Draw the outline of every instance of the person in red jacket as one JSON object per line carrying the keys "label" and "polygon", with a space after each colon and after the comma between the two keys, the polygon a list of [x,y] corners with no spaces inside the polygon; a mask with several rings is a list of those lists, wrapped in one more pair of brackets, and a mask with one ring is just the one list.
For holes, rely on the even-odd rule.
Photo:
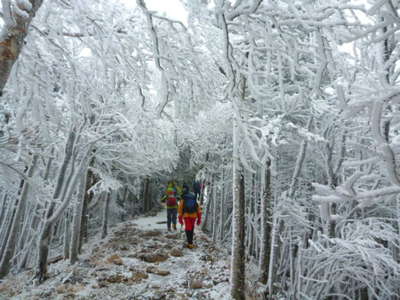
{"label": "person in red jacket", "polygon": [[193,240],[195,223],[200,226],[201,222],[201,211],[200,207],[197,202],[194,194],[189,191],[189,187],[184,183],[182,190],[182,195],[181,200],[178,207],[178,218],[181,225],[185,224],[185,231],[187,239],[187,247],[191,249],[194,248]]}
{"label": "person in red jacket", "polygon": [[178,195],[176,186],[174,181],[169,181],[168,184],[164,197],[162,198],[162,202],[166,202],[167,214],[167,228],[169,232],[171,229],[171,224],[173,229],[173,230],[177,230],[176,225],[177,217],[178,199]]}

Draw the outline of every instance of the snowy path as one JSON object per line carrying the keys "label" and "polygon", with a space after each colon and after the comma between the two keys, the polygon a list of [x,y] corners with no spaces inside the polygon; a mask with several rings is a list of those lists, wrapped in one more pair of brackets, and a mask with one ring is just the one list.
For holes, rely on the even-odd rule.
{"label": "snowy path", "polygon": [[195,231],[195,243],[199,246],[191,250],[184,247],[184,231],[168,233],[165,222],[167,212],[163,211],[153,217],[144,217],[136,220],[125,222],[116,226],[105,240],[98,240],[88,247],[81,257],[81,262],[73,266],[69,266],[67,260],[49,266],[50,279],[40,286],[36,287],[28,283],[33,274],[28,271],[6,281],[0,285],[0,299],[114,299],[151,300],[160,299],[230,299],[228,295],[228,262],[226,252],[214,246],[200,230]]}
{"label": "snowy path", "polygon": [[166,227],[166,210],[162,210],[155,216],[143,217],[133,221],[131,222],[136,225],[141,229],[143,230],[156,229],[165,229]]}

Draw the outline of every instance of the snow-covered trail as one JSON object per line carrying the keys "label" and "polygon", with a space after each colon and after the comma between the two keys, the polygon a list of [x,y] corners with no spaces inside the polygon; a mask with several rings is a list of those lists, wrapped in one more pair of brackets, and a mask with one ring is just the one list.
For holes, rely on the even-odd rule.
{"label": "snow-covered trail", "polygon": [[112,229],[108,237],[104,240],[94,239],[81,256],[80,262],[71,267],[66,260],[50,265],[49,270],[50,277],[43,285],[35,286],[29,281],[34,273],[27,271],[7,280],[0,286],[0,299],[133,299],[137,300],[154,299],[230,299],[228,287],[229,265],[228,257],[225,251],[216,247],[200,230],[195,230],[195,243],[198,247],[194,249],[185,248],[183,229],[173,233],[166,230],[166,212],[162,211],[155,216],[140,218],[122,223]]}
{"label": "snow-covered trail", "polygon": [[164,209],[160,211],[157,215],[153,216],[141,217],[131,222],[139,227],[141,230],[158,229],[163,230],[161,229],[166,229],[166,210]]}

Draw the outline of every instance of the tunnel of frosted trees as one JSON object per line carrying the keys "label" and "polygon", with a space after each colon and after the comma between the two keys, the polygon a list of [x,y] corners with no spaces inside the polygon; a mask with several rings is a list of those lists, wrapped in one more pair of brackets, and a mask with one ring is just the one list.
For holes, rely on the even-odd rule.
{"label": "tunnel of frosted trees", "polygon": [[[97,229],[105,238],[109,226],[156,209],[164,185],[171,178],[181,181],[199,180],[204,186],[203,221],[201,228],[217,244],[229,247],[231,298],[245,299],[246,291],[257,287],[267,299],[353,299],[398,299],[400,294],[400,173],[398,162],[400,151],[400,88],[397,84],[400,73],[400,30],[400,0],[186,0],[181,2],[186,14],[180,19],[173,18],[150,7],[146,0],[129,1],[109,0],[86,1],[70,0],[1,0],[0,24],[0,279],[32,268],[37,285],[46,281],[48,264],[58,256],[72,264],[78,262],[82,247]],[[245,274],[248,269],[257,270],[257,281],[248,282]]]}

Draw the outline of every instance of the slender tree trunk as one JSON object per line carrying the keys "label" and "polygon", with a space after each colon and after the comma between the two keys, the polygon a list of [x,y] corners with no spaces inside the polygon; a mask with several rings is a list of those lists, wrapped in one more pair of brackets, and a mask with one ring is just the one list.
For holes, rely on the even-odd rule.
{"label": "slender tree trunk", "polygon": [[270,259],[271,245],[271,228],[270,224],[271,220],[272,198],[271,175],[271,162],[272,161],[268,160],[265,167],[262,167],[261,182],[264,186],[263,189],[263,193],[261,203],[261,239],[260,262],[260,283],[266,284],[268,279],[268,275]]}
{"label": "slender tree trunk", "polygon": [[70,263],[73,264],[78,260],[79,247],[79,243],[81,234],[81,229],[82,215],[85,201],[87,194],[87,187],[88,177],[90,177],[89,170],[82,178],[76,203],[74,208],[72,226],[72,231],[70,247]]}
{"label": "slender tree trunk", "polygon": [[[35,211],[33,218],[32,217],[31,227],[30,227],[32,232],[36,232],[38,229],[41,217],[40,218],[39,212],[41,205],[37,203],[36,204],[34,208],[34,213]],[[46,165],[45,172],[43,178],[46,183],[49,177],[53,160],[54,148],[52,148],[51,151],[49,159]],[[19,270],[21,270],[25,269],[28,262],[28,258],[30,258],[30,251],[25,251],[22,259],[19,265]],[[33,237],[31,237],[30,245],[33,245]]]}
{"label": "slender tree trunk", "polygon": [[0,242],[0,261],[5,251],[5,250],[9,233],[11,228],[12,221],[15,214],[15,205],[12,205],[13,199],[15,202],[15,197],[10,196],[6,197],[9,198],[8,203],[4,208],[4,212],[2,211],[4,220],[3,218],[1,221]]}
{"label": "slender tree trunk", "polygon": [[150,190],[149,185],[150,187],[150,181],[149,177],[146,177],[144,180],[144,189],[143,194],[144,212],[148,212],[151,208],[150,197]]}
{"label": "slender tree trunk", "polygon": [[216,242],[218,229],[218,223],[219,223],[217,219],[218,206],[217,199],[217,184],[218,186],[217,180],[215,180],[216,182],[214,186],[213,193],[212,202],[213,200],[213,206],[212,213],[213,211],[212,220],[212,236],[213,242]]}
{"label": "slender tree trunk", "polygon": [[[3,196],[2,194],[2,203],[0,213],[0,227],[1,229],[5,221],[5,214],[7,206],[6,204],[7,204],[8,193],[5,192]],[[1,255],[0,258],[1,260]]]}
{"label": "slender tree trunk", "polygon": [[[23,189],[20,196],[11,227],[9,235],[7,241],[6,249],[0,263],[0,278],[2,278],[8,273],[11,266],[12,256],[13,258],[14,254],[17,242],[17,237],[19,230],[21,226],[21,221],[23,222],[24,217],[25,213],[26,204],[28,197],[29,187],[29,183],[26,179],[24,182]],[[32,162],[27,174],[30,179],[33,175],[37,164],[38,155],[36,154],[32,157]]]}
{"label": "slender tree trunk", "polygon": [[68,209],[64,215],[64,236],[63,234],[64,240],[64,259],[68,259],[70,256],[70,247],[71,233],[70,214],[70,213]]}
{"label": "slender tree trunk", "polygon": [[[276,213],[272,210],[271,212],[272,216],[271,237],[271,241],[269,261],[268,280],[267,285],[269,295],[272,296],[274,292],[274,284],[276,280],[276,264],[279,254],[279,242],[280,222],[278,217]],[[277,200],[275,196],[273,203],[273,210],[277,205]],[[270,169],[273,169],[273,166],[276,167],[273,161],[271,163]],[[273,297],[268,297],[271,299]],[[272,182],[272,177],[271,180]]]}
{"label": "slender tree trunk", "polygon": [[81,219],[81,224],[79,236],[78,254],[81,254],[82,250],[83,243],[87,243],[88,239],[88,221],[89,217],[88,210],[89,203],[92,199],[92,195],[88,195],[88,193],[85,193],[85,195],[83,203]]}
{"label": "slender tree trunk", "polygon": [[122,195],[122,199],[124,203],[125,203],[127,207],[126,209],[128,217],[128,218],[132,218],[133,217],[132,212],[132,205],[133,207],[131,200],[130,202],[128,197],[129,193],[127,185],[125,185],[123,189]]}
{"label": "slender tree trunk", "polygon": [[204,215],[204,220],[203,220],[201,229],[204,231],[208,231],[207,226],[209,218],[209,214],[211,213],[211,200],[212,202],[210,195],[211,197],[213,186],[213,180],[211,176],[210,184],[208,184],[207,189],[207,196],[208,196],[205,210]]}
{"label": "slender tree trunk", "polygon": [[[256,174],[252,174],[251,176],[252,180],[250,185],[250,189],[248,195],[249,202],[248,209],[248,216],[251,220],[255,220],[256,218],[256,206],[255,208],[256,201],[255,197],[256,181]],[[248,229],[249,227],[248,234],[249,243],[248,248],[248,255],[251,256],[255,256],[256,254],[255,246],[256,232],[255,223],[251,224],[252,223],[248,223]]]}
{"label": "slender tree trunk", "polygon": [[[28,231],[33,232],[35,232],[35,230],[31,230],[37,227],[34,225],[36,221],[36,226],[37,226],[38,221],[39,217],[35,215],[35,213],[34,214],[27,223],[26,234],[27,234],[26,241],[24,244],[19,247],[21,251],[23,251],[22,257],[19,262],[18,265],[18,271],[21,271],[25,269],[28,261],[28,257],[30,256],[31,252],[29,248],[32,247],[33,241],[35,238],[32,234],[28,234]],[[37,212],[38,204],[36,204],[33,209],[33,212]]]}
{"label": "slender tree trunk", "polygon": [[[21,233],[18,242],[17,246],[17,250],[18,252],[23,250],[27,241],[29,237],[29,233],[31,224],[33,218],[32,213],[28,213],[27,215],[26,213],[26,217],[22,218],[21,227]],[[33,203],[28,203],[26,210],[30,212],[33,210],[35,206],[31,204]],[[18,264],[18,268],[20,268],[21,258],[21,254],[20,257]]]}
{"label": "slender tree trunk", "polygon": [[237,121],[234,116],[233,135],[233,194],[232,233],[232,247],[231,262],[230,289],[232,298],[236,300],[245,300],[245,218],[244,179],[239,160],[238,138],[237,133],[238,135]]}
{"label": "slender tree trunk", "polygon": [[225,208],[226,210],[225,203],[225,186],[224,179],[225,181],[225,176],[224,167],[222,170],[222,179],[221,183],[222,183],[221,189],[222,189],[221,193],[220,208],[220,215],[219,217],[220,221],[219,236],[219,240],[222,242],[224,235],[225,216]]}
{"label": "slender tree trunk", "polygon": [[[7,218],[4,224],[4,234],[2,234],[2,240],[1,238],[2,245],[0,245],[0,259],[2,258],[6,250],[7,243],[8,237],[9,237],[13,222],[16,210],[16,208],[14,207],[10,207],[8,210]],[[13,200],[17,201],[19,200],[15,199]]]}
{"label": "slender tree trunk", "polygon": [[42,4],[42,0],[29,0],[33,7],[29,10],[24,8],[17,2],[15,4],[21,12],[21,10],[29,15],[27,18],[19,16],[18,14],[11,12],[15,10],[11,5],[10,0],[2,0],[2,4],[3,19],[5,22],[0,32],[0,97],[2,96],[4,88],[10,75],[12,68],[18,57],[25,43],[24,40],[28,33],[29,26],[36,13]]}
{"label": "slender tree trunk", "polygon": [[102,227],[102,239],[103,239],[107,236],[108,232],[108,221],[109,209],[109,205],[111,198],[111,192],[108,192],[104,202],[103,214]]}
{"label": "slender tree trunk", "polygon": [[[38,254],[38,270],[36,276],[39,282],[40,283],[44,281],[47,277],[47,261],[49,248],[49,244],[51,237],[52,226],[46,222],[41,232],[39,240],[39,246],[38,244],[39,249]],[[47,210],[46,215],[46,219],[50,218],[53,213],[55,205],[55,204],[56,203],[52,202]]]}
{"label": "slender tree trunk", "polygon": [[200,206],[203,206],[204,199],[204,195],[205,187],[206,180],[203,180],[201,183],[201,192],[199,198]]}
{"label": "slender tree trunk", "polygon": [[49,242],[51,238],[52,227],[58,220],[67,207],[72,197],[78,183],[79,178],[84,175],[86,163],[88,158],[82,158],[81,163],[75,171],[75,162],[73,158],[72,165],[70,175],[65,184],[61,197],[60,196],[61,204],[57,208],[57,210],[54,210],[54,206],[48,211],[52,214],[48,214],[44,225],[42,233],[40,237],[39,252],[39,267],[37,275],[39,282],[46,278],[47,268],[47,259],[49,246]]}
{"label": "slender tree trunk", "polygon": [[[304,163],[306,155],[308,144],[307,139],[304,139],[301,144],[299,152],[297,156],[295,167],[294,171],[292,175],[291,182],[288,193],[288,198],[293,198],[295,194],[296,188]],[[288,265],[284,267],[289,269],[290,288],[294,286],[294,277],[295,271],[294,269],[297,264],[297,259],[298,247],[297,245],[293,246],[292,239],[292,228],[290,225],[287,231],[289,243],[285,245],[284,244],[285,248],[282,254],[287,253],[288,259]],[[307,123],[307,128],[310,132],[311,128],[313,119],[310,117]],[[293,296],[295,292],[290,290],[291,295]]]}
{"label": "slender tree trunk", "polygon": [[35,239],[34,236],[30,236],[27,240],[25,244],[23,249],[21,249],[22,253],[20,261],[18,264],[17,268],[18,272],[20,272],[27,268],[26,267],[26,266],[28,262],[28,258],[31,258],[32,253],[31,250],[33,246],[34,240]]}
{"label": "slender tree trunk", "polygon": [[86,189],[84,195],[84,201],[82,209],[81,224],[78,252],[80,255],[83,243],[88,241],[88,220],[89,216],[88,212],[89,204],[92,202],[94,194],[92,192],[88,193],[89,190],[98,180],[91,170],[89,169],[88,168],[87,174],[86,185]]}
{"label": "slender tree trunk", "polygon": [[[297,156],[295,168],[293,173],[289,190],[288,195],[290,198],[294,196],[295,192],[295,189],[302,169],[306,154],[308,144],[307,139],[304,139],[301,144],[299,152]],[[310,117],[307,123],[307,129],[310,131],[312,123],[312,117]]]}
{"label": "slender tree trunk", "polygon": [[[53,222],[48,222],[53,215],[55,206],[55,201],[52,201],[47,209],[44,224],[39,237],[38,248],[38,261],[37,268],[36,277],[40,283],[46,279],[47,275],[47,263],[49,243],[50,242]],[[73,174],[72,170],[74,166],[74,161],[72,161],[71,168],[70,176],[67,176],[67,169],[72,159],[73,150],[75,142],[76,136],[75,130],[71,129],[68,136],[65,148],[65,153],[64,157],[63,162],[60,168],[53,196],[53,200],[60,198],[61,192],[66,193],[68,188],[68,184]]]}

